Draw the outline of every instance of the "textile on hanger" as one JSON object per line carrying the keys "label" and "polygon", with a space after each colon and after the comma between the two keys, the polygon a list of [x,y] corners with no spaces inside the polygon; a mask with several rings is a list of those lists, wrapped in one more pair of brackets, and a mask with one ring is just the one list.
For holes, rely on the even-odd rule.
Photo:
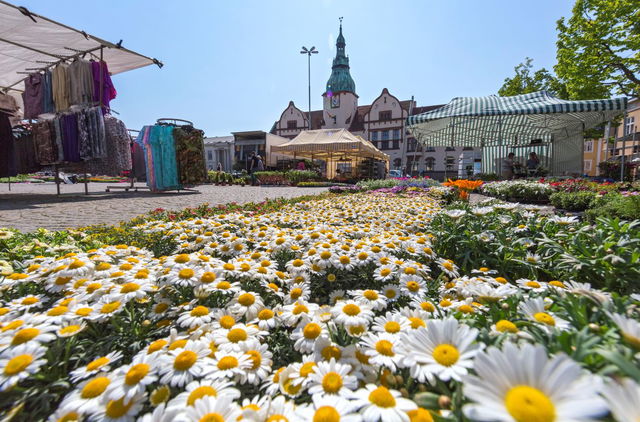
{"label": "textile on hanger", "polygon": [[17,175],[15,163],[13,159],[14,155],[14,142],[12,130],[9,118],[9,114],[0,111],[0,177],[13,177]]}
{"label": "textile on hanger", "polygon": [[69,65],[68,69],[70,84],[70,103],[74,105],[87,104],[94,102],[94,87],[92,66],[91,62],[78,58]]}
{"label": "textile on hanger", "polygon": [[176,157],[178,167],[180,183],[184,185],[193,185],[205,183],[208,177],[207,173],[203,139],[204,135],[203,131],[189,127],[175,127],[173,131],[173,136],[175,141]]}
{"label": "textile on hanger", "polygon": [[60,63],[53,68],[52,73],[52,93],[56,111],[63,111],[68,109],[70,105],[70,83],[68,71],[68,67],[65,63]]}
{"label": "textile on hanger", "polygon": [[28,75],[24,83],[24,91],[22,95],[24,104],[24,119],[34,119],[38,117],[38,115],[43,113],[44,94],[43,87],[43,76],[39,73],[33,73]]}
{"label": "textile on hanger", "polygon": [[[103,61],[99,62],[93,61],[91,65],[93,77],[94,94],[93,99],[94,102],[100,102],[100,98],[102,98],[102,103],[104,110],[110,110],[110,101],[116,98],[117,92],[109,74],[107,63]],[[101,72],[102,74],[102,97],[100,93],[100,84]]]}

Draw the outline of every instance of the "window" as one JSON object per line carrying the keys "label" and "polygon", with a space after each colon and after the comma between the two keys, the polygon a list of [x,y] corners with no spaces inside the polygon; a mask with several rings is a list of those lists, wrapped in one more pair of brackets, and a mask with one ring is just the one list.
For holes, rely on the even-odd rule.
{"label": "window", "polygon": [[635,116],[631,116],[624,119],[624,136],[634,133],[635,131],[634,122],[635,124]]}
{"label": "window", "polygon": [[371,140],[373,141],[377,141],[378,139],[378,131],[372,131],[371,134]]}
{"label": "window", "polygon": [[591,171],[592,167],[592,160],[584,160],[584,171],[587,172]]}
{"label": "window", "polygon": [[389,141],[387,140],[385,140],[381,142],[381,150],[388,150],[389,148]]}
{"label": "window", "polygon": [[453,170],[455,159],[453,156],[446,156],[445,161],[447,170]]}
{"label": "window", "polygon": [[394,158],[393,164],[394,168],[399,169],[401,166],[401,160],[400,158],[396,158],[395,160]]}
{"label": "window", "polygon": [[587,152],[593,152],[593,141],[591,140],[585,142],[584,151]]}
{"label": "window", "polygon": [[453,147],[446,147],[445,151],[455,151],[455,148]]}
{"label": "window", "polygon": [[208,150],[207,153],[207,160],[211,161],[212,159],[213,161],[213,152],[210,150]]}
{"label": "window", "polygon": [[407,152],[415,152],[417,149],[417,140],[414,138],[409,138],[407,141]]}
{"label": "window", "polygon": [[432,147],[428,146],[425,148],[425,152],[434,152],[436,151],[435,147]]}
{"label": "window", "polygon": [[393,145],[392,149],[399,149],[399,143],[400,141],[396,139],[396,140],[391,141],[393,142]]}
{"label": "window", "polygon": [[400,139],[400,131],[399,129],[395,129],[394,131],[393,129],[393,139]]}
{"label": "window", "polygon": [[435,167],[435,158],[433,157],[427,157],[425,160],[425,166],[426,166],[425,170],[428,171],[434,171]]}
{"label": "window", "polygon": [[389,140],[389,131],[381,131],[381,139],[384,141]]}
{"label": "window", "polygon": [[388,111],[383,111],[379,112],[379,120],[390,120],[392,119],[392,115],[390,110]]}
{"label": "window", "polygon": [[472,151],[475,149],[472,147],[463,147],[463,151]]}
{"label": "window", "polygon": [[287,129],[293,129],[297,128],[297,120],[288,120],[287,123]]}

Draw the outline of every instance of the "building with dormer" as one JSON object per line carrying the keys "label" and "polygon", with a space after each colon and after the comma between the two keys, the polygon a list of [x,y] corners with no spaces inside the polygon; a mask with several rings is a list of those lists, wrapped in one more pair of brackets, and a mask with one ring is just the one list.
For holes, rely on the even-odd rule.
{"label": "building with dormer", "polygon": [[[350,73],[349,58],[346,53],[346,44],[341,22],[336,43],[336,55],[332,63],[332,69],[323,94],[323,109],[311,111],[311,129],[320,129],[343,128],[370,141],[378,148],[390,156],[390,168],[414,175],[425,175],[441,179],[445,176],[465,176],[469,168],[478,168],[481,153],[472,148],[452,147],[427,147],[419,143],[407,130],[406,120],[409,115],[419,114],[442,106],[443,105],[418,106],[413,98],[409,100],[401,100],[392,94],[387,88],[383,88],[379,96],[369,105],[360,105],[355,82]],[[302,110],[291,101],[274,124],[270,132],[276,135],[291,139],[308,128],[308,112]]]}

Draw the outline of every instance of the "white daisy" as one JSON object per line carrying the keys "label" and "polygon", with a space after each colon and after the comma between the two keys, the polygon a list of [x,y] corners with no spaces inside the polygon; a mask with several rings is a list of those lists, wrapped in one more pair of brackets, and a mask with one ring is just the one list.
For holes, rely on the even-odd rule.
{"label": "white daisy", "polygon": [[413,401],[403,398],[399,392],[395,390],[390,390],[383,386],[377,386],[373,384],[367,384],[364,388],[357,390],[354,394],[354,404],[360,409],[359,412],[365,422],[375,422],[379,421],[386,422],[395,422],[400,421],[405,422],[409,422],[409,416],[405,413],[418,407]]}
{"label": "white daisy", "polygon": [[41,359],[47,350],[38,343],[27,343],[18,346],[6,349],[0,354],[0,391],[4,391],[10,388],[22,380],[37,372],[40,367],[46,363],[46,359]]}
{"label": "white daisy", "polygon": [[202,377],[206,371],[210,369],[210,364],[204,360],[210,353],[209,345],[202,342],[196,342],[188,341],[184,347],[171,350],[166,355],[161,355],[158,363],[158,367],[161,383],[168,384],[172,386],[181,387],[189,383],[195,378]]}
{"label": "white daisy", "polygon": [[640,385],[631,379],[625,378],[617,382],[614,380],[608,380],[602,390],[602,394],[607,402],[610,409],[617,421],[640,421]]}
{"label": "white daisy", "polygon": [[544,329],[548,331],[554,328],[565,330],[570,328],[571,326],[569,322],[556,316],[555,314],[547,311],[544,300],[545,299],[539,297],[537,298],[531,298],[521,302],[518,306],[519,311],[525,315],[530,320],[540,324]]}
{"label": "white daisy", "polygon": [[318,362],[314,372],[309,377],[309,386],[308,393],[314,396],[324,396],[329,395],[347,398],[352,396],[352,392],[357,388],[357,379],[354,375],[349,375],[352,369],[350,365],[337,363],[333,358],[328,362]]}
{"label": "white daisy", "polygon": [[434,383],[436,377],[444,381],[452,379],[459,381],[461,376],[465,374],[473,365],[472,358],[478,353],[478,346],[472,344],[478,334],[478,330],[459,323],[454,317],[441,320],[428,320],[426,328],[420,328],[402,334],[399,344],[403,356],[402,366],[409,368],[412,376],[421,382],[427,381]]}
{"label": "white daisy", "polygon": [[579,365],[563,354],[548,358],[544,346],[525,344],[520,348],[512,343],[506,342],[502,350],[492,347],[476,356],[474,368],[477,376],[470,375],[464,378],[464,394],[475,403],[465,405],[463,409],[466,416],[473,420],[486,421],[589,421],[606,414],[606,404],[597,394],[597,389],[592,377],[581,377],[582,371]]}
{"label": "white daisy", "polygon": [[201,421],[212,422],[235,422],[240,418],[242,414],[238,406],[229,395],[216,397],[208,395],[195,401],[194,405],[187,407],[184,413],[184,421],[193,422]]}

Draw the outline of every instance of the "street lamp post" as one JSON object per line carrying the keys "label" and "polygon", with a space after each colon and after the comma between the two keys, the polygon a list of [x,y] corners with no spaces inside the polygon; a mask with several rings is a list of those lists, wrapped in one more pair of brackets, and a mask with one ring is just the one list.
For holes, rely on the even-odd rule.
{"label": "street lamp post", "polygon": [[310,73],[310,58],[312,54],[318,54],[318,50],[315,49],[315,46],[313,46],[309,49],[303,46],[299,54],[304,54],[308,55],[308,129],[311,130],[311,96]]}

